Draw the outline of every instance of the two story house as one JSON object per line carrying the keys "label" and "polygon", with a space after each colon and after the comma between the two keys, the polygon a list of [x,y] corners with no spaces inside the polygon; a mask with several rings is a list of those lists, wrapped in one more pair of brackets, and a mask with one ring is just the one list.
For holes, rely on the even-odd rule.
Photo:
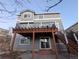
{"label": "two story house", "polygon": [[[56,33],[60,31],[61,32],[63,33],[63,29],[64,31],[60,17],[60,13],[51,13],[53,12],[49,13],[50,12],[42,13],[36,13],[30,10],[26,10],[24,11],[23,11],[19,14],[17,16],[17,20],[15,28],[13,28],[13,33],[14,33],[11,45],[11,50],[16,51],[26,51],[28,52],[27,57],[27,59],[33,58],[31,59],[38,59],[36,58],[41,59],[44,57],[46,59],[52,59],[52,55],[56,55],[56,59],[58,55],[58,51],[62,49],[65,50],[67,49],[64,49],[64,44],[59,40],[58,39],[55,35]],[[59,50],[58,48],[60,47],[56,47],[60,44],[61,46]]]}

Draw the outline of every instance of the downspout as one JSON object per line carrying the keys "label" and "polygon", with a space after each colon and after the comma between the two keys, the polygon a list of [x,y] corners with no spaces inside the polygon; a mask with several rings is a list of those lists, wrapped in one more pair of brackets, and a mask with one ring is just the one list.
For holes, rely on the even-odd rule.
{"label": "downspout", "polygon": [[66,32],[64,31],[64,27],[61,20],[60,21],[61,25],[63,29],[63,30],[62,30],[65,38],[66,44],[68,44],[68,40],[66,34]]}
{"label": "downspout", "polygon": [[64,31],[64,35],[66,43],[67,44],[68,44],[68,40],[65,32]]}
{"label": "downspout", "polygon": [[78,42],[77,38],[75,34],[76,33],[73,34],[76,41]]}

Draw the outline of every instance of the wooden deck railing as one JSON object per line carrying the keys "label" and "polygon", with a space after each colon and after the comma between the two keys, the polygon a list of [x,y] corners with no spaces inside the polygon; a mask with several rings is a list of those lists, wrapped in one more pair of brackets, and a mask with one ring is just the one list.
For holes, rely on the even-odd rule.
{"label": "wooden deck railing", "polygon": [[78,46],[77,43],[76,45],[74,41],[70,39],[70,41],[68,38],[69,43],[67,45],[63,34],[59,35],[56,36],[69,48],[70,53],[78,54]]}

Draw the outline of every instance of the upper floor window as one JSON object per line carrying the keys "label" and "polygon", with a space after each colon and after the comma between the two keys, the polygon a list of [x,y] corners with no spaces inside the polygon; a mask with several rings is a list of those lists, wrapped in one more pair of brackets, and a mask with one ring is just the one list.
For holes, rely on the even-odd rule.
{"label": "upper floor window", "polygon": [[25,13],[24,18],[30,18],[30,14],[26,14]]}
{"label": "upper floor window", "polygon": [[39,19],[42,19],[43,17],[43,15],[39,15]]}
{"label": "upper floor window", "polygon": [[24,17],[25,19],[27,16],[27,14],[25,14]]}

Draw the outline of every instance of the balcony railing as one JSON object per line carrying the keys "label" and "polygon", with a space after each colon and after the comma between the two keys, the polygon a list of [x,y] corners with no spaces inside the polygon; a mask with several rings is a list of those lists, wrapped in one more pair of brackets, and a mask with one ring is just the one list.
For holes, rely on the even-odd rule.
{"label": "balcony railing", "polygon": [[56,28],[55,24],[53,23],[32,23],[30,24],[17,24],[15,28],[28,28],[26,29],[31,28]]}

